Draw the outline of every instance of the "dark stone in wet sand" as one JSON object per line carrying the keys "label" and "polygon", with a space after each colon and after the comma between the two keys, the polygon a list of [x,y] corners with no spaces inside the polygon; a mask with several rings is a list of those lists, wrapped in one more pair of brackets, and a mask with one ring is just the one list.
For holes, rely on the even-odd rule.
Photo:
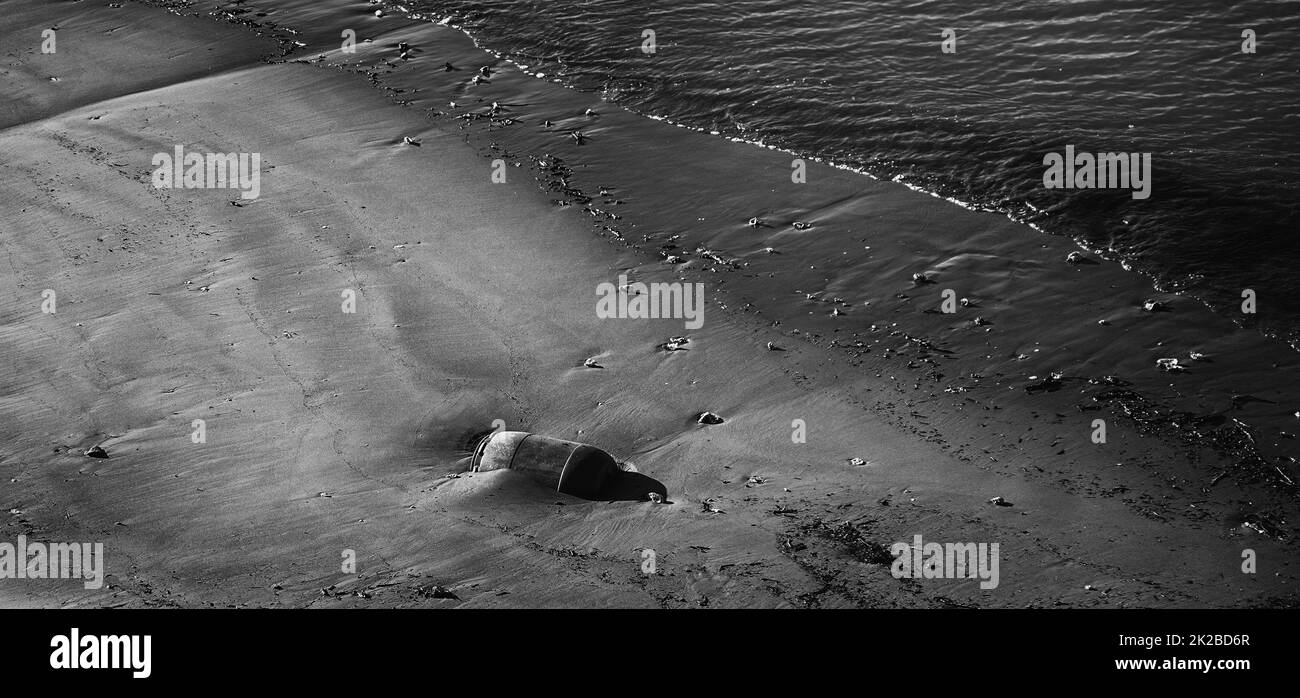
{"label": "dark stone in wet sand", "polygon": [[1025,387],[1026,392],[1031,394],[1037,392],[1050,392],[1058,390],[1062,387],[1061,376],[1058,374],[1052,374],[1038,382],[1030,384]]}

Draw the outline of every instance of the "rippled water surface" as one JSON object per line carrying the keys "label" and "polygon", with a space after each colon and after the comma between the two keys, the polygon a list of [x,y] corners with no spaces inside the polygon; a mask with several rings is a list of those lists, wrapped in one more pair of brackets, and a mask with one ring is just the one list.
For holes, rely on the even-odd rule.
{"label": "rippled water surface", "polygon": [[[581,90],[595,91],[635,111],[853,166],[980,207],[1000,210],[1052,233],[1074,235],[1152,275],[1163,290],[1186,290],[1224,313],[1238,315],[1241,289],[1252,288],[1260,295],[1259,325],[1294,340],[1300,337],[1300,215],[1300,53],[1292,40],[1300,31],[1300,2],[1143,1],[1137,2],[873,2],[834,0],[761,0],[733,2],[602,0],[420,0],[413,6],[468,30],[486,47]],[[1047,190],[1042,187],[1043,155],[1069,144],[1088,152],[1152,152],[1151,198],[1134,201],[1127,190]],[[641,50],[645,28],[655,31],[657,51],[649,57]],[[945,27],[956,33],[956,53],[940,51]],[[1245,28],[1256,32],[1256,54],[1241,52]]]}

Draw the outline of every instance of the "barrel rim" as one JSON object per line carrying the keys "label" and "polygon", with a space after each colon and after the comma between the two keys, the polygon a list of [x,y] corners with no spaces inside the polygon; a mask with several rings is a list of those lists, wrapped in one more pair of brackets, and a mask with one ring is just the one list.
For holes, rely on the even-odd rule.
{"label": "barrel rim", "polygon": [[513,465],[522,444],[530,438],[538,435],[532,432],[504,429],[499,429],[484,436],[476,447],[470,463],[472,472],[478,472],[489,443],[498,436],[522,434],[514,444],[510,454],[510,458],[503,469],[513,469]]}
{"label": "barrel rim", "polygon": [[480,439],[471,458],[471,472],[477,472],[483,455],[489,441],[496,435],[497,431],[493,431]]}

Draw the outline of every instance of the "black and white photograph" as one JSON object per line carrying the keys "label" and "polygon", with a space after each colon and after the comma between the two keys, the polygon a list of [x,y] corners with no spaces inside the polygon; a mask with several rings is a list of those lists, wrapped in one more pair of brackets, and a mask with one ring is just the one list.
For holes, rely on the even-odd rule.
{"label": "black and white photograph", "polygon": [[[926,656],[1013,667],[985,632],[1032,637],[1015,652],[1052,652],[1061,671],[1119,679],[1260,675],[1280,669],[1287,638],[1250,627],[1297,617],[1300,568],[1300,2],[1277,0],[0,0],[0,605],[8,667],[50,682],[70,676],[135,685],[176,677],[180,661],[224,665],[221,656],[185,649],[185,635],[211,624],[255,636],[353,622],[359,652],[387,627],[447,652],[457,622],[509,635],[513,625],[617,624],[622,639],[668,662],[677,637],[711,633],[762,663],[804,643],[833,643],[845,624],[968,638]],[[660,640],[621,634],[659,625]],[[913,658],[901,640],[877,651]]]}

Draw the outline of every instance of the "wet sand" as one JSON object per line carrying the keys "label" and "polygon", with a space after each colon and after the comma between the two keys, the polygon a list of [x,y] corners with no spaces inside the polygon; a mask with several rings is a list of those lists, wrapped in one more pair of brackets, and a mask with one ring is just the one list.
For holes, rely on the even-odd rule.
{"label": "wet sand", "polygon": [[[0,580],[0,606],[1133,607],[1275,605],[1291,598],[1290,544],[1240,526],[1253,497],[1230,482],[1210,491],[1168,484],[1159,466],[1179,453],[1159,438],[1121,436],[1110,448],[1090,448],[1084,416],[1044,417],[1052,434],[1025,442],[1018,416],[1037,408],[999,393],[946,393],[929,383],[845,362],[844,348],[743,309],[726,271],[697,262],[679,271],[625,241],[688,231],[684,220],[705,207],[734,206],[724,216],[742,234],[753,209],[733,202],[682,199],[682,230],[595,232],[583,205],[558,205],[527,160],[491,148],[491,137],[447,116],[445,91],[465,93],[463,82],[489,60],[453,29],[392,18],[373,20],[357,6],[358,57],[368,68],[336,70],[310,50],[265,64],[283,48],[244,29],[128,3],[123,7],[62,7],[19,1],[4,45],[28,45],[5,56],[6,78],[23,98],[9,101],[0,133],[0,346],[11,357],[0,383],[0,539],[104,541],[109,584],[98,593],[71,582]],[[596,444],[667,486],[669,502],[588,502],[552,493],[516,472],[463,473],[472,440],[493,424]],[[631,269],[638,280],[672,281],[699,273],[710,284],[704,327],[693,331],[682,320],[600,320],[594,289]],[[976,580],[896,580],[870,551],[919,534],[929,541],[1001,544],[1001,585],[980,591]],[[156,190],[150,184],[151,156],[175,147],[261,153],[261,198],[236,206],[233,190]],[[426,95],[376,87],[401,40],[419,47]],[[877,210],[939,222],[959,215],[923,195],[879,193]],[[712,176],[752,177],[754,159],[769,154],[741,144],[713,140]],[[930,250],[891,256],[890,284],[907,293],[909,269],[943,272]],[[314,23],[294,40],[337,45],[338,27]],[[642,177],[669,187],[664,161],[637,159]],[[39,53],[40,28],[58,23],[57,59]],[[834,203],[834,184],[818,194],[830,201],[780,215],[809,218]],[[1260,574],[1241,574],[1241,549],[1260,554]],[[966,253],[997,246],[995,223]],[[507,182],[494,184],[492,159],[509,159]],[[689,335],[685,352],[656,348],[673,335]],[[42,290],[55,289],[57,314],[42,314]],[[356,313],[342,313],[340,293],[356,290]],[[642,549],[654,549],[658,570],[642,573]],[[807,443],[792,443],[792,420],[807,424]],[[204,419],[207,443],[193,443],[193,419]],[[355,551],[356,575],[339,565],[344,551]],[[597,104],[601,119],[637,118]],[[101,443],[110,458],[87,459],[80,454]],[[147,74],[128,66],[161,52]],[[702,411],[721,414],[724,424],[700,425]],[[1028,328],[1003,342],[1029,347]]]}

